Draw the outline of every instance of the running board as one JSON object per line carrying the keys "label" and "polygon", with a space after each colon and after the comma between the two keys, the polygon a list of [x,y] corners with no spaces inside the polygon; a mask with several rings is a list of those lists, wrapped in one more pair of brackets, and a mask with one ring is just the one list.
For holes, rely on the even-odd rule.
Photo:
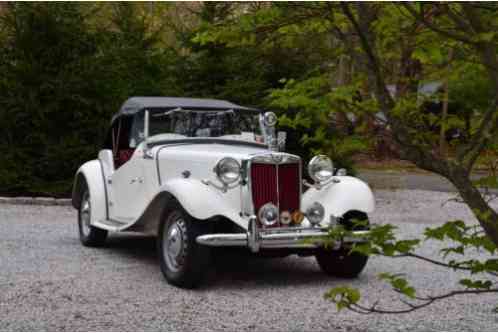
{"label": "running board", "polygon": [[105,230],[112,231],[120,231],[129,225],[127,223],[114,220],[100,220],[93,223],[91,224],[94,226]]}

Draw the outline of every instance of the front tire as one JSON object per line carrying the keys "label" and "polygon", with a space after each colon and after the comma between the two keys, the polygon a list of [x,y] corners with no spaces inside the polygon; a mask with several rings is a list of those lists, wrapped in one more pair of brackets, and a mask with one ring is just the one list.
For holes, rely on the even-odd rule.
{"label": "front tire", "polygon": [[322,271],[329,275],[344,278],[355,278],[362,272],[368,261],[368,256],[363,255],[355,252],[349,253],[350,250],[345,248],[341,248],[338,250],[331,250],[321,249],[316,255],[316,259]]}
{"label": "front tire", "polygon": [[91,206],[90,195],[86,183],[84,186],[82,198],[78,211],[78,222],[79,236],[81,243],[85,246],[91,247],[95,247],[102,246],[105,242],[109,231],[95,227],[91,225]]}
{"label": "front tire", "polygon": [[[355,252],[350,253],[350,248],[342,247],[336,250],[322,248],[318,251],[315,256],[318,263],[323,272],[332,276],[344,278],[355,278],[362,272],[366,265],[368,260],[368,256]],[[345,214],[340,223],[348,230],[368,229],[368,216],[361,212],[353,211]],[[367,225],[358,227],[354,225],[353,220],[367,221]]]}
{"label": "front tire", "polygon": [[196,240],[197,236],[207,233],[205,222],[198,221],[187,214],[180,204],[176,203],[165,213],[159,227],[158,240],[158,252],[161,270],[167,281],[176,286],[184,288],[193,288],[199,285],[203,280],[208,270],[211,259],[210,249],[197,243]]}

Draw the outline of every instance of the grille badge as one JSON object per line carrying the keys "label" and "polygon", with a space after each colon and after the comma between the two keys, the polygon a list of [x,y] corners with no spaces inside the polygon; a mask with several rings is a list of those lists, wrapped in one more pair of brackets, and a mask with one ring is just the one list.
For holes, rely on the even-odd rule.
{"label": "grille badge", "polygon": [[279,154],[272,154],[271,157],[273,162],[278,164],[282,162],[283,160],[283,155]]}

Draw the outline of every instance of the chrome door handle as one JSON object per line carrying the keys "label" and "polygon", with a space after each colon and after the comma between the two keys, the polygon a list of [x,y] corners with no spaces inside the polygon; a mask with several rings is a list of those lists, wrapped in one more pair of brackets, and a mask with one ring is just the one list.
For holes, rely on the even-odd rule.
{"label": "chrome door handle", "polygon": [[130,184],[133,184],[137,182],[141,184],[143,183],[143,178],[137,177],[132,179],[131,178]]}

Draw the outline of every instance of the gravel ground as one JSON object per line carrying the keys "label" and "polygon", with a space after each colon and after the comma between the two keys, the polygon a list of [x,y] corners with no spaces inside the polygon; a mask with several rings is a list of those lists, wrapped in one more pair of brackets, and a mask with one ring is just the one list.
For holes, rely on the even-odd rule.
{"label": "gravel ground", "polygon": [[[346,311],[338,313],[333,305],[321,297],[329,288],[351,282],[346,280],[330,278],[322,274],[313,258],[299,258],[295,256],[272,260],[229,255],[224,259],[224,265],[216,264],[205,286],[197,290],[182,290],[167,284],[160,273],[154,247],[154,239],[125,234],[111,235],[107,246],[99,249],[85,248],[81,246],[77,237],[76,214],[70,207],[50,206],[0,205],[0,330],[93,330],[100,331],[173,330],[190,331],[194,330],[323,331],[392,331],[405,330],[428,331],[452,330],[465,331],[494,331],[498,329],[498,316],[491,311],[498,303],[496,295],[473,297],[466,296],[447,299],[419,311],[401,315],[361,315]],[[472,220],[470,212],[465,206],[454,202],[443,203],[453,196],[449,193],[422,191],[377,191],[377,211],[370,216],[373,223],[397,223],[402,237],[416,236],[426,227],[454,219]],[[381,305],[396,307],[398,297],[375,277],[381,272],[406,272],[415,285],[435,294],[449,290],[461,276],[425,263],[406,259],[372,258],[363,274],[351,283],[362,290],[364,302],[371,303],[382,297]],[[427,255],[436,254],[437,250],[432,242],[419,251]]]}

